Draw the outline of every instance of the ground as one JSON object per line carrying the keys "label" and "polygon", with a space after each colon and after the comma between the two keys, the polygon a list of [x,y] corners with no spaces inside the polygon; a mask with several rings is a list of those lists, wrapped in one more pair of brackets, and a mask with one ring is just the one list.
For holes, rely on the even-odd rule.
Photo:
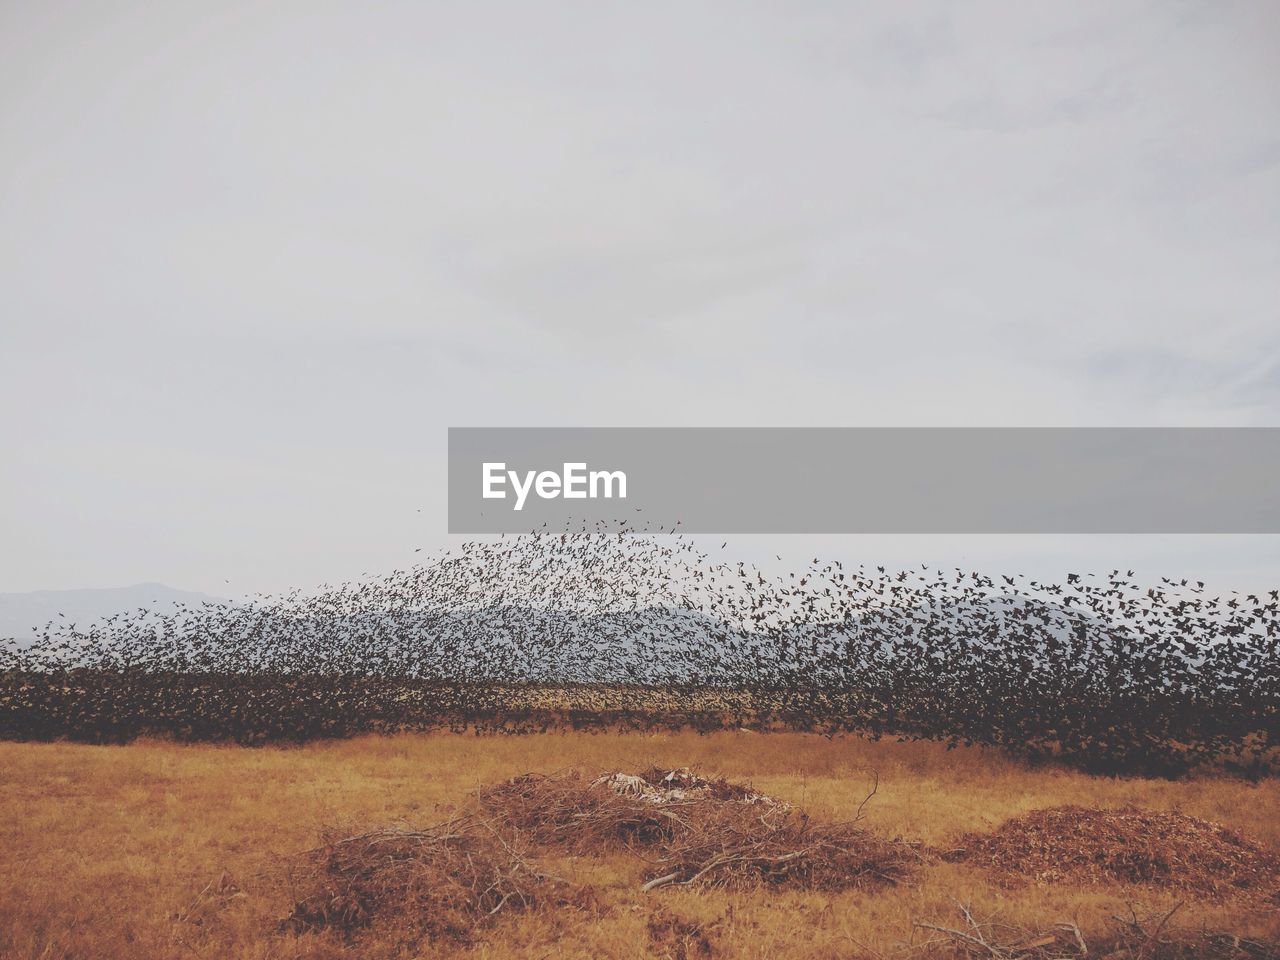
{"label": "ground", "polygon": [[[722,957],[891,957],[931,936],[915,922],[956,926],[962,902],[979,918],[994,914],[1010,924],[1042,929],[1062,920],[1099,930],[1113,914],[1165,911],[1181,900],[1180,923],[1260,937],[1280,937],[1280,909],[1253,900],[1199,901],[1165,890],[1128,886],[1002,885],[983,869],[961,863],[931,862],[910,885],[837,894],[799,891],[733,892],[674,889],[639,892],[647,864],[625,853],[585,859],[546,858],[551,871],[596,888],[595,905],[542,910],[495,921],[470,946],[400,946],[396,931],[375,931],[353,941],[276,929],[291,908],[290,864],[331,825],[359,831],[399,821],[430,825],[465,807],[478,787],[521,773],[578,767],[589,770],[690,766],[736,779],[829,818],[852,818],[878,773],[879,790],[866,806],[864,825],[886,837],[906,837],[940,850],[1029,810],[1066,804],[1176,811],[1219,822],[1275,848],[1280,847],[1280,781],[1204,777],[1181,781],[1100,778],[1059,768],[1029,767],[984,750],[781,733],[726,732],[713,734],[549,734],[514,737],[414,734],[263,748],[142,742],[124,746],[0,743],[0,956],[18,958],[463,956],[481,958],[704,956],[702,941]],[[682,938],[664,932],[687,923],[704,932]]]}

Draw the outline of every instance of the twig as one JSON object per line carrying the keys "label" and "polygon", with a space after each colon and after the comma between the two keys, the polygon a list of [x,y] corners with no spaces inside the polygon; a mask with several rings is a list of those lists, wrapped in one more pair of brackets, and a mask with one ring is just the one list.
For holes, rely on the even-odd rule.
{"label": "twig", "polygon": [[1055,925],[1060,929],[1070,932],[1073,936],[1080,949],[1080,954],[1083,958],[1089,954],[1087,945],[1076,922],[1063,922]]}
{"label": "twig", "polygon": [[946,934],[951,937],[959,939],[985,949],[989,955],[998,960],[1003,960],[1004,954],[979,936],[976,937],[955,929],[917,921],[913,926]]}
{"label": "twig", "polygon": [[652,879],[645,883],[641,888],[642,892],[647,892],[669,884],[674,882],[680,877],[680,870],[666,875]]}
{"label": "twig", "polygon": [[853,822],[859,822],[862,818],[864,809],[867,803],[875,796],[878,791],[879,781],[878,771],[874,769],[872,771],[874,779],[873,786],[869,794],[862,800],[857,809]]}
{"label": "twig", "polygon": [[1144,953],[1147,948],[1157,946],[1159,936],[1170,919],[1183,905],[1183,901],[1179,901],[1166,913],[1160,919],[1155,929],[1146,939],[1140,951]]}

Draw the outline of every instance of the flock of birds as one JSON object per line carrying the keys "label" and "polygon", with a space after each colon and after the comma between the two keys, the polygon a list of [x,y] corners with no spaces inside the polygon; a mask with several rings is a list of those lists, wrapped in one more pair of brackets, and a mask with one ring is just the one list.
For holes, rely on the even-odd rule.
{"label": "flock of birds", "polygon": [[25,641],[0,642],[0,737],[119,741],[146,733],[250,743],[429,727],[520,732],[559,726],[784,728],[920,738],[997,746],[1027,757],[1055,756],[1097,770],[1177,772],[1207,760],[1258,771],[1272,763],[1280,737],[1280,604],[1276,593],[1208,595],[1200,583],[1179,580],[1141,587],[1130,572],[1068,577],[1061,585],[963,570],[856,568],[815,560],[802,571],[770,575],[750,564],[718,561],[685,536],[598,529],[472,541],[425,564],[373,578],[247,602],[135,609],[83,627],[57,619]]}

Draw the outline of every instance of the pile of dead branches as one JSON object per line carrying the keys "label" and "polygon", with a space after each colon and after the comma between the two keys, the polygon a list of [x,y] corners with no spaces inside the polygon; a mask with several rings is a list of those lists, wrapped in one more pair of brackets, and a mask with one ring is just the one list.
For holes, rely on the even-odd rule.
{"label": "pile of dead branches", "polygon": [[1142,917],[1132,910],[1125,916],[1113,916],[1108,927],[1097,933],[1084,933],[1075,922],[1060,922],[1046,929],[1030,930],[992,918],[979,920],[968,906],[957,904],[958,919],[947,922],[916,922],[916,928],[928,933],[929,938],[915,945],[914,953],[946,960],[957,957],[972,960],[1063,960],[1094,957],[1110,960],[1280,960],[1280,943],[1216,931],[1179,926],[1173,919],[1181,906],[1180,902],[1168,910]]}
{"label": "pile of dead branches", "polygon": [[481,808],[488,815],[517,829],[536,845],[561,847],[576,853],[598,853],[605,850],[636,845],[652,845],[668,840],[684,827],[684,815],[698,801],[692,800],[654,803],[644,796],[617,789],[604,778],[587,779],[577,770],[551,775],[529,773],[483,788],[478,797]]}
{"label": "pile of dead branches", "polygon": [[968,835],[950,859],[963,859],[990,867],[1008,880],[1029,879],[1038,881],[1089,884],[1114,882],[1151,884],[1214,897],[1251,893],[1268,897],[1280,889],[1280,857],[1258,843],[1220,825],[1181,814],[1126,808],[1110,810],[1066,806],[1040,810],[1009,820],[992,833]]}
{"label": "pile of dead branches", "polygon": [[489,824],[470,818],[462,818],[425,829],[387,828],[352,836],[328,835],[321,846],[305,854],[294,876],[295,906],[283,925],[294,932],[329,929],[348,935],[376,921],[389,921],[422,939],[468,942],[474,929],[501,913],[525,910],[541,902],[566,898],[567,884],[538,871],[515,845]]}
{"label": "pile of dead branches", "polygon": [[735,887],[786,885],[832,890],[896,881],[919,856],[909,844],[881,840],[852,823],[823,825],[783,803],[722,779],[708,780],[684,770],[651,769],[637,775],[612,773],[588,779],[576,771],[554,775],[525,774],[479,791],[479,811],[427,829],[387,828],[351,835],[335,833],[301,857],[292,877],[294,907],[282,926],[295,932],[329,929],[348,936],[377,922],[405,931],[410,939],[469,941],[475,930],[495,916],[549,903],[589,905],[590,893],[540,871],[525,852],[525,843],[579,854],[627,847],[645,855],[659,873],[643,885],[646,891],[675,884]]}
{"label": "pile of dead branches", "polygon": [[655,862],[660,873],[645,883],[645,891],[675,884],[739,888],[786,885],[808,889],[835,890],[894,883],[906,877],[921,858],[916,848],[904,842],[880,839],[853,822],[831,824],[813,820],[803,812],[786,809],[761,809],[754,805],[702,804],[685,818],[685,826],[659,848]]}
{"label": "pile of dead branches", "polygon": [[903,842],[881,840],[852,822],[837,824],[816,822],[786,803],[721,778],[705,779],[685,769],[650,768],[638,774],[612,772],[588,778],[574,771],[552,775],[526,774],[481,790],[478,798],[485,815],[519,830],[534,843],[559,847],[577,853],[593,853],[622,847],[634,849],[655,865],[656,875],[644,884],[645,891],[675,884],[739,887],[781,885],[833,890],[897,881],[920,859],[916,848]]}
{"label": "pile of dead branches", "polygon": [[665,843],[688,828],[689,820],[705,807],[728,804],[787,810],[791,805],[724,778],[704,778],[685,768],[671,769],[652,767],[637,774],[613,771],[589,777],[576,770],[547,775],[530,773],[481,789],[478,798],[482,809],[489,815],[516,828],[536,844],[563,847],[579,853],[597,852],[617,847],[648,846]]}

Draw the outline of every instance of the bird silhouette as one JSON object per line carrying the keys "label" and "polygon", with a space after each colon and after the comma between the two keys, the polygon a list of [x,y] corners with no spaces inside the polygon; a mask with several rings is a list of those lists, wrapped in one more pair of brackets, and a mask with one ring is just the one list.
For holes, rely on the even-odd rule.
{"label": "bird silhouette", "polygon": [[118,742],[143,734],[256,743],[412,729],[524,732],[557,728],[789,728],[994,746],[1027,758],[1058,758],[1097,771],[1178,773],[1207,761],[1255,773],[1274,761],[1280,743],[1280,592],[1212,597],[1200,580],[1166,578],[1143,586],[1132,571],[1068,575],[1064,584],[957,569],[854,567],[816,557],[807,567],[769,575],[748,561],[715,561],[689,536],[596,521],[574,530],[472,540],[411,568],[238,603],[206,602],[122,611],[82,629],[60,614],[29,640],[0,642],[0,737]]}

